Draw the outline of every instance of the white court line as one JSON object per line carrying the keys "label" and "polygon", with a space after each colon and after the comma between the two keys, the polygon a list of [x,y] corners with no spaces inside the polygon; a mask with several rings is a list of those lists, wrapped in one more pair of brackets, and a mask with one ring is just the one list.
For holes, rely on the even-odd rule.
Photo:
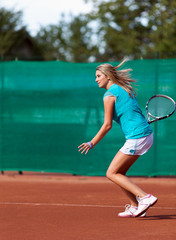
{"label": "white court line", "polygon": [[[20,202],[22,203],[14,202],[0,202],[0,205],[22,205],[39,206],[50,206],[67,207],[86,207],[103,208],[121,208],[125,206],[104,205],[98,205],[94,204],[96,205],[86,204],[72,204],[56,203],[28,203]],[[151,207],[151,208],[167,210],[176,210],[176,207]]]}

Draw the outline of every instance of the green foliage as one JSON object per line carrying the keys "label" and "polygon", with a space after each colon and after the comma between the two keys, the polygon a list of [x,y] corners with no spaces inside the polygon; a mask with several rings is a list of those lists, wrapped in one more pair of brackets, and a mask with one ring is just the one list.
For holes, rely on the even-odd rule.
{"label": "green foliage", "polygon": [[154,4],[153,4],[151,9],[148,14],[148,24],[151,30],[150,36],[151,46],[147,49],[147,53],[146,55],[151,53],[152,52],[159,52],[161,58],[162,57],[168,57],[172,56],[172,53],[176,53],[176,5],[176,1],[166,0],[159,0],[154,2],[156,3]]}
{"label": "green foliage", "polygon": [[94,6],[94,10],[89,15],[91,20],[98,20],[97,34],[99,37],[99,50],[104,53],[99,56],[99,58],[105,61],[115,61],[126,56],[133,58],[146,57],[155,57],[155,53],[159,52],[162,57],[169,57],[171,53],[176,52],[176,1],[160,0],[119,0],[109,1],[91,0]]}
{"label": "green foliage", "polygon": [[75,17],[71,17],[71,21],[66,21],[63,14],[61,21],[56,25],[50,25],[45,28],[41,28],[39,32],[36,37],[36,39],[41,47],[43,52],[44,58],[48,60],[53,58],[64,61],[82,62],[86,62],[96,50],[96,47],[91,44],[91,30],[88,26],[88,20],[87,16],[82,15]]}
{"label": "green foliage", "polygon": [[96,46],[91,44],[93,43],[91,41],[92,32],[91,28],[88,26],[89,20],[86,16],[81,15],[76,17],[75,17],[71,23],[69,24],[70,36],[68,37],[69,51],[71,58],[74,62],[83,62],[88,61],[92,54],[96,53]]}
{"label": "green foliage", "polygon": [[85,15],[69,16],[62,15],[61,19],[57,24],[46,26],[41,28],[34,38],[31,37],[21,22],[22,12],[18,12],[8,11],[4,9],[0,9],[0,54],[15,56],[23,55],[32,57],[36,56],[46,60],[57,59],[62,61],[83,62],[87,62],[94,61],[98,62],[107,61],[116,61],[128,57],[132,59],[137,58],[155,58],[158,51],[160,57],[175,57],[176,51],[176,1],[166,0],[105,0],[82,0],[86,2],[91,2],[93,7],[91,12]]}
{"label": "green foliage", "polygon": [[16,12],[8,10],[3,9],[5,8],[0,8],[0,55],[9,59],[13,59],[22,55],[26,58],[40,54],[40,52],[39,48],[37,44],[32,38],[27,31],[25,26],[22,25],[22,12],[20,11]]}
{"label": "green foliage", "polygon": [[59,24],[57,25],[50,25],[46,27],[42,27],[38,33],[35,38],[39,45],[41,49],[42,54],[45,60],[56,59],[63,60],[61,61],[66,61],[65,53],[66,49],[66,40],[63,36],[64,29],[67,27],[64,21],[61,20]]}
{"label": "green foliage", "polygon": [[[3,55],[8,54],[13,47],[15,42],[17,42],[18,41],[19,33],[23,33],[19,30],[18,31],[18,26],[21,25],[21,12],[14,13],[10,11],[8,11],[3,8],[1,9],[0,10],[0,54]],[[22,29],[21,29],[22,31],[24,30]]]}

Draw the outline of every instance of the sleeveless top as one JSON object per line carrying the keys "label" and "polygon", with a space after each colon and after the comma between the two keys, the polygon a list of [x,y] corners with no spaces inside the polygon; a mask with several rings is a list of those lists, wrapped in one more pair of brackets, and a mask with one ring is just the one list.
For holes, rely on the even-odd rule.
{"label": "sleeveless top", "polygon": [[121,87],[119,85],[113,84],[105,93],[103,99],[108,96],[115,96],[116,100],[115,100],[113,116],[113,120],[117,122],[120,126],[124,134],[126,139],[135,139],[144,137],[151,134],[152,130],[149,124],[146,120],[143,114],[133,93],[133,98]]}

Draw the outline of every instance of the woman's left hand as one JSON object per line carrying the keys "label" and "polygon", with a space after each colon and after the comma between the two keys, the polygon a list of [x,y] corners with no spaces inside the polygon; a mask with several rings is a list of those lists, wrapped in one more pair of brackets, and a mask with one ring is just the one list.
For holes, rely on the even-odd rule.
{"label": "woman's left hand", "polygon": [[83,154],[85,152],[86,155],[91,148],[92,147],[88,144],[90,143],[83,143],[78,147],[79,149],[79,153],[81,150],[81,154]]}

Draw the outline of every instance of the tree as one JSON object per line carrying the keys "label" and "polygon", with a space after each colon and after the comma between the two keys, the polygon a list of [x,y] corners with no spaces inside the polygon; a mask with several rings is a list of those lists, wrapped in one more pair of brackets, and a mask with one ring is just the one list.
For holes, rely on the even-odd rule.
{"label": "tree", "polygon": [[16,12],[7,10],[3,8],[0,8],[0,55],[3,56],[12,58],[21,56],[30,57],[40,54],[40,52],[39,48],[37,44],[30,35],[27,31],[25,26],[22,25],[22,12],[20,11]]}
{"label": "tree", "polygon": [[65,35],[64,37],[64,33],[67,32],[67,25],[64,20],[64,15],[63,15],[61,20],[58,25],[49,25],[40,29],[35,38],[35,39],[40,47],[42,52],[42,54],[45,60],[57,59],[62,61],[66,61],[67,59],[66,46],[67,48],[66,37]]}
{"label": "tree", "polygon": [[94,0],[94,11],[89,15],[92,20],[98,20],[97,34],[99,37],[99,51],[103,53],[98,56],[104,60],[115,61],[123,58],[127,56],[134,58],[135,57],[140,57],[143,53],[143,47],[146,42],[149,42],[149,38],[148,34],[149,30],[142,22],[143,15],[146,9],[146,1],[124,0],[118,0],[106,2],[98,1]]}
{"label": "tree", "polygon": [[160,57],[168,57],[173,56],[176,52],[176,1],[166,0],[158,0],[153,3],[152,7],[148,13],[148,24],[151,30],[150,37],[151,42],[150,46],[146,49],[146,55],[151,53],[158,52]]}
{"label": "tree", "polygon": [[70,22],[69,27],[69,31],[68,44],[69,48],[68,48],[70,56],[74,62],[84,62],[88,61],[95,60],[95,56],[97,53],[98,49],[92,40],[92,30],[89,25],[89,19],[87,16],[81,15],[80,16],[74,17],[74,19]]}
{"label": "tree", "polygon": [[18,28],[17,26],[21,24],[21,12],[14,13],[10,11],[8,11],[3,8],[1,8],[0,11],[0,54],[3,55],[4,55],[9,52],[13,45],[16,40],[17,42],[18,37],[17,34]]}
{"label": "tree", "polygon": [[57,59],[63,61],[81,62],[85,62],[89,61],[92,55],[96,54],[97,49],[91,42],[91,29],[88,25],[88,20],[87,16],[81,15],[75,17],[71,16],[69,21],[65,19],[65,15],[62,15],[62,19],[60,21],[57,25],[50,25],[46,27],[40,29],[40,30],[36,36],[36,40],[41,47],[43,55],[46,60],[53,59]]}
{"label": "tree", "polygon": [[169,57],[176,53],[176,2],[171,0],[106,0],[83,0],[86,2],[91,1],[93,5],[93,9],[89,14],[74,16],[70,15],[68,19],[63,13],[61,20],[55,25],[50,25],[41,28],[34,38],[31,37],[22,23],[22,12],[7,11],[3,8],[0,9],[0,54],[5,56],[9,55],[14,57],[23,56],[33,59],[36,55],[41,59],[47,60],[56,59],[63,61],[82,62],[86,62],[95,61],[99,62],[106,61],[115,61],[123,59],[125,57],[133,58],[147,57],[151,58],[156,56],[156,52],[159,52],[160,57]]}
{"label": "tree", "polygon": [[96,60],[109,61],[115,61],[123,58],[126,56],[133,58],[146,57],[155,57],[155,52],[160,52],[164,57],[170,56],[170,52],[176,52],[176,30],[175,26],[176,22],[176,2],[169,0],[118,0],[105,1],[99,0],[91,0],[94,10],[89,15],[90,19],[97,22],[97,30],[99,53]]}

